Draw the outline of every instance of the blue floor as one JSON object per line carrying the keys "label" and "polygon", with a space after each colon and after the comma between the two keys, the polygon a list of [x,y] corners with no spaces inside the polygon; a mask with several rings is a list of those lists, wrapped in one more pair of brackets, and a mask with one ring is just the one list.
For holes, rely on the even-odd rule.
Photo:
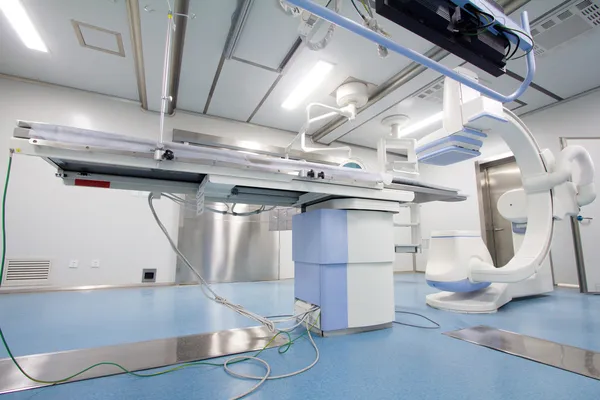
{"label": "blue floor", "polygon": [[[483,324],[600,352],[600,296],[587,296],[570,289],[560,289],[549,295],[508,303],[498,314],[484,315],[455,314],[427,308],[424,301],[425,294],[435,292],[424,283],[423,275],[396,275],[396,304],[403,309],[424,314],[441,324],[442,330],[424,330],[396,325],[393,329],[317,340],[322,359],[312,370],[294,378],[268,382],[249,398],[272,399],[342,398],[349,399],[567,399],[600,399],[600,382],[444,336],[441,332]],[[0,323],[15,354],[22,355],[110,345],[213,331],[253,325],[250,321],[205,299],[197,286],[12,295],[0,295]],[[227,399],[250,388],[255,383],[229,377],[222,369],[215,367],[197,367],[163,376],[143,379],[120,375],[4,395],[2,399]],[[219,294],[264,315],[291,313],[293,304],[293,281],[229,284],[214,285]],[[273,350],[262,353],[277,374],[293,371],[310,363],[315,355],[307,340],[300,340],[283,356]],[[426,322],[415,317],[398,315],[398,320],[418,324]],[[236,367],[259,374],[259,367],[240,365]],[[6,357],[5,349],[0,349],[0,357]]]}

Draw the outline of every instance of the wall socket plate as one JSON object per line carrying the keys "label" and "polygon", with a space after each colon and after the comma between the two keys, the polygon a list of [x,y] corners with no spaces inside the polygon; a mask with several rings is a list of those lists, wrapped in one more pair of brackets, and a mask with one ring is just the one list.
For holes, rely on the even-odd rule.
{"label": "wall socket plate", "polygon": [[74,269],[78,268],[79,260],[73,259],[69,261],[69,268]]}
{"label": "wall socket plate", "polygon": [[95,259],[91,261],[91,267],[94,268],[99,268],[100,266],[100,261],[99,259]]}

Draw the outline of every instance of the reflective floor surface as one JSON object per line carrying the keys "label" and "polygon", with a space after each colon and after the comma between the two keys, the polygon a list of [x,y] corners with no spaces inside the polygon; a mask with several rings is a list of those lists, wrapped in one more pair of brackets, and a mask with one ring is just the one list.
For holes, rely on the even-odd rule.
{"label": "reflective floor surface", "polygon": [[[421,313],[440,323],[442,330],[424,330],[397,325],[387,330],[316,340],[322,355],[320,362],[305,374],[285,380],[268,382],[249,398],[272,399],[342,398],[349,399],[567,399],[597,399],[600,392],[600,382],[595,380],[444,336],[441,332],[484,325],[600,352],[600,296],[587,296],[570,289],[560,289],[550,295],[510,302],[496,314],[486,315],[455,314],[432,309],[425,305],[425,295],[435,291],[425,284],[423,275],[396,275],[396,305],[404,310]],[[156,288],[10,295],[0,295],[0,323],[15,354],[20,355],[111,345],[250,326],[250,321],[205,299],[198,287],[160,287]],[[197,367],[154,378],[137,378],[121,375],[4,395],[1,399],[227,399],[250,388],[255,383],[231,378],[219,367]],[[216,285],[217,292],[235,302],[242,303],[255,312],[270,315],[291,313],[293,305],[293,281]],[[272,349],[260,355],[271,364],[274,374],[290,372],[308,365],[315,357],[308,340],[298,340],[284,356]],[[415,324],[426,323],[416,317],[399,314],[397,320]],[[241,371],[263,374],[259,366],[235,365]],[[6,357],[6,352],[0,348],[0,357]]]}
{"label": "reflective floor surface", "polygon": [[483,325],[454,331],[445,332],[444,334],[454,338],[523,358],[548,365],[595,379],[600,380],[600,353],[543,339],[494,328]]}

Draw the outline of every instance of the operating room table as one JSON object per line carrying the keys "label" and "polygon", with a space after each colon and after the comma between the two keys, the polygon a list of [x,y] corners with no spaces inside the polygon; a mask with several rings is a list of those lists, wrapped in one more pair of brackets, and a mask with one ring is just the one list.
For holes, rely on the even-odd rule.
{"label": "operating room table", "polygon": [[432,201],[461,201],[467,198],[456,190],[423,183],[413,179],[391,177],[384,174],[334,166],[312,162],[279,158],[256,154],[170,142],[164,145],[173,153],[173,159],[156,160],[154,156],[155,141],[61,126],[19,121],[13,135],[11,147],[16,153],[41,157],[57,169],[56,176],[63,179],[65,185],[186,194],[197,194],[200,186],[207,201],[284,206],[304,207],[332,199],[355,198],[403,203],[420,203]]}

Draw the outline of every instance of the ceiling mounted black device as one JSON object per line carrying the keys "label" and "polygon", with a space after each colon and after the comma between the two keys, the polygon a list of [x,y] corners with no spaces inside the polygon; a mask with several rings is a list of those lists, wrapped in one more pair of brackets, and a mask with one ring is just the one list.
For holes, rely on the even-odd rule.
{"label": "ceiling mounted black device", "polygon": [[[488,28],[496,25],[493,15],[477,9],[469,4],[463,9],[450,0],[376,0],[376,13],[403,27],[481,69],[496,77],[503,75],[505,71],[507,49],[509,42],[502,30],[498,28],[498,34],[491,32]],[[493,7],[499,11],[503,9],[494,2]]]}

